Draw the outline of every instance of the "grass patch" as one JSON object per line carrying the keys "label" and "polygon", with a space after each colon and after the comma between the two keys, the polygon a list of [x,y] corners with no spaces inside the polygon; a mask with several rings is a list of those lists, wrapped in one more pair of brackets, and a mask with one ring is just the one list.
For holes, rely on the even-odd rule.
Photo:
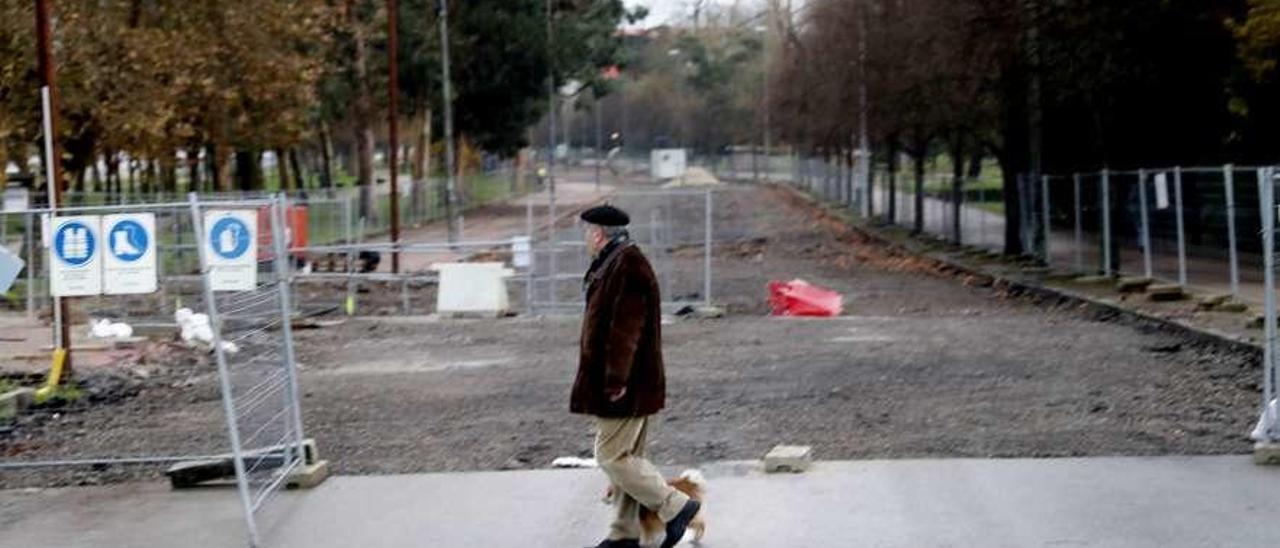
{"label": "grass patch", "polygon": [[78,385],[58,385],[51,390],[45,392],[37,391],[35,404],[40,405],[49,405],[53,406],[66,405],[76,402],[84,396],[83,392]]}
{"label": "grass patch", "polygon": [[21,387],[9,379],[0,378],[0,394],[6,393]]}

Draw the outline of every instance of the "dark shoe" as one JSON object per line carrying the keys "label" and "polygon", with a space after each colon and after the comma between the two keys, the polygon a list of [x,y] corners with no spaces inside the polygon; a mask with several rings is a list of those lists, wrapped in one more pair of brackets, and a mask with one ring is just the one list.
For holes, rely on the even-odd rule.
{"label": "dark shoe", "polygon": [[660,548],[673,548],[683,537],[689,524],[697,514],[700,509],[700,503],[695,500],[689,500],[681,510],[671,521],[667,522],[665,536]]}
{"label": "dark shoe", "polygon": [[587,547],[590,548],[640,548],[640,543],[638,539],[623,539],[619,540],[606,540],[593,547]]}

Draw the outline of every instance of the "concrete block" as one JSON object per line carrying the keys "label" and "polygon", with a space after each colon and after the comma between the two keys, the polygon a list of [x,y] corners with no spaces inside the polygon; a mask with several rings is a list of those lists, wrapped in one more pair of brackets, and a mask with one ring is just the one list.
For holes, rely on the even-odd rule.
{"label": "concrete block", "polygon": [[695,317],[706,319],[712,319],[723,318],[725,315],[725,311],[723,308],[712,306],[695,307],[694,313]]}
{"label": "concrete block", "polygon": [[1183,300],[1186,296],[1182,287],[1175,284],[1166,284],[1162,285],[1150,285],[1147,290],[1150,300],[1158,302],[1165,302]]}
{"label": "concrete block", "polygon": [[1280,466],[1280,443],[1268,442],[1256,442],[1254,448],[1254,461],[1256,465],[1271,466]]}
{"label": "concrete block", "polygon": [[1201,310],[1220,310],[1222,306],[1232,301],[1231,300],[1231,295],[1227,294],[1216,294],[1201,297],[1197,303],[1197,308]]}
{"label": "concrete block", "polygon": [[510,308],[506,280],[515,273],[501,263],[487,262],[483,263],[437,263],[432,265],[430,269],[440,273],[436,310],[442,317],[452,313],[474,313],[483,314],[489,317],[501,317]]}
{"label": "concrete block", "polygon": [[1248,304],[1233,300],[1229,300],[1219,304],[1214,308],[1219,311],[1234,313],[1243,313],[1249,310]]}
{"label": "concrete block", "polygon": [[[204,485],[220,484],[235,477],[234,461],[231,455],[224,455],[210,460],[178,462],[165,471],[173,489],[186,489]],[[320,460],[314,439],[304,439],[302,443],[303,461],[290,475],[285,484],[291,488],[308,488],[317,485],[328,476],[328,462]],[[285,446],[275,446],[247,452],[246,458],[260,457],[271,466],[283,466],[283,459],[269,455],[281,451]]]}
{"label": "concrete block", "polygon": [[800,473],[808,470],[812,463],[812,448],[808,446],[794,446],[780,445],[775,447],[765,456],[765,473],[778,473],[783,472]]}
{"label": "concrete block", "polygon": [[18,388],[0,395],[0,418],[9,417],[13,417],[24,411],[34,403],[35,399],[35,391],[29,388]]}
{"label": "concrete block", "polygon": [[180,332],[180,328],[177,324],[169,323],[141,323],[137,324],[131,324],[135,336],[158,340],[165,340],[177,338]]}
{"label": "concrete block", "polygon": [[1246,325],[1246,328],[1251,329],[1263,329],[1265,326],[1265,315],[1261,314],[1256,314],[1250,318]]}
{"label": "concrete block", "polygon": [[285,482],[286,489],[308,489],[313,488],[321,484],[329,476],[329,461],[320,460],[313,463],[300,465],[291,472]]}
{"label": "concrete block", "polygon": [[1140,277],[1124,277],[1117,281],[1116,290],[1122,293],[1134,293],[1146,291],[1153,282],[1152,278]]}

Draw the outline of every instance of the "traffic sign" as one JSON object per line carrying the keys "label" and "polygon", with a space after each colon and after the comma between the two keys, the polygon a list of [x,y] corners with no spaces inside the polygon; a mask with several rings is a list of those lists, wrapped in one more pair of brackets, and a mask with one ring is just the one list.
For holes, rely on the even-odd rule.
{"label": "traffic sign", "polygon": [[257,281],[257,212],[253,210],[211,210],[205,212],[204,218],[205,234],[203,241],[206,251],[211,286],[214,291],[245,291],[255,289]]}
{"label": "traffic sign", "polygon": [[50,291],[53,296],[60,297],[98,295],[102,288],[100,225],[102,217],[96,216],[72,216],[52,218],[52,239],[50,252],[51,278]]}
{"label": "traffic sign", "polygon": [[158,291],[155,222],[155,214],[149,213],[104,216],[102,225],[106,240],[103,256],[103,281],[105,294],[127,294],[150,293]]}

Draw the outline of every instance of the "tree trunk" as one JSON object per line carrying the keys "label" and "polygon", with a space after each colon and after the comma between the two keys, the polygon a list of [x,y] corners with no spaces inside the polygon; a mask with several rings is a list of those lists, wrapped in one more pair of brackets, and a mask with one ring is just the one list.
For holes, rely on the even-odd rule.
{"label": "tree trunk", "polygon": [[200,191],[202,186],[201,174],[199,157],[200,147],[193,146],[187,149],[186,159],[188,174],[188,191]]}
{"label": "tree trunk", "polygon": [[216,190],[220,192],[232,192],[234,188],[233,170],[231,164],[234,152],[231,148],[224,144],[214,144],[212,158],[212,174],[213,178],[216,183]]}
{"label": "tree trunk", "polygon": [[177,189],[177,160],[175,155],[171,154],[166,154],[160,162],[162,188],[163,192],[176,193]]}
{"label": "tree trunk", "polygon": [[295,190],[304,190],[306,186],[302,169],[298,156],[298,152],[296,148],[290,148],[285,151],[289,164],[293,182],[291,188]]}
{"label": "tree trunk", "polygon": [[925,178],[926,160],[928,153],[928,143],[922,136],[922,129],[917,128],[913,154],[915,180],[915,195],[914,199],[915,209],[913,233],[918,234],[923,233],[925,229]]}
{"label": "tree trunk", "polygon": [[1004,254],[1009,255],[1021,255],[1023,251],[1021,236],[1021,226],[1020,217],[1021,203],[1018,184],[1018,173],[1012,162],[1002,159],[1001,164],[1002,177],[1005,229],[1005,238]]}
{"label": "tree trunk", "polygon": [[376,212],[374,196],[374,139],[372,98],[368,83],[367,54],[366,34],[363,23],[355,16],[354,11],[349,11],[354,31],[354,57],[353,62],[357,87],[355,102],[355,136],[357,144],[357,176],[360,189],[359,209],[362,217],[370,221],[376,220]]}
{"label": "tree trunk", "polygon": [[415,219],[420,217],[424,208],[424,191],[431,176],[432,140],[432,112],[431,108],[426,108],[423,113],[422,130],[419,134],[415,148],[414,164],[413,168],[418,174],[414,181],[411,191],[411,198],[412,210]]}
{"label": "tree trunk", "polygon": [[[93,191],[99,193],[103,191],[104,184],[102,172],[100,165],[99,158],[95,157],[92,162],[90,168],[91,181],[93,186]],[[0,165],[4,165],[1,162]]]}
{"label": "tree trunk", "polygon": [[953,242],[958,245],[962,244],[962,212],[964,176],[964,141],[961,133],[957,132],[953,136],[951,144],[951,155],[953,167],[952,192],[952,224]]}
{"label": "tree trunk", "polygon": [[897,211],[897,178],[899,167],[899,159],[900,153],[899,144],[896,136],[891,136],[889,142],[888,177],[888,189],[887,222],[892,225],[896,223]]}
{"label": "tree trunk", "polygon": [[120,170],[120,157],[118,153],[112,150],[107,152],[106,161],[106,168],[107,188],[108,192],[112,197],[117,199],[122,193],[122,182]]}
{"label": "tree trunk", "polygon": [[979,179],[982,176],[984,156],[981,151],[976,151],[969,157],[968,174],[968,179],[973,180]]}
{"label": "tree trunk", "polygon": [[[128,192],[132,194],[137,192],[138,185],[138,178],[137,174],[138,170],[138,160],[130,159],[127,165],[128,173]],[[123,200],[124,192],[123,190],[118,195],[118,199]]]}
{"label": "tree trunk", "polygon": [[320,148],[321,156],[321,163],[320,176],[322,188],[333,189],[334,185],[332,169],[333,163],[333,147],[332,136],[327,122],[322,121],[320,129],[321,144]]}
{"label": "tree trunk", "polygon": [[294,191],[292,175],[286,153],[283,148],[278,147],[273,150],[277,171],[277,189],[292,195]]}
{"label": "tree trunk", "polygon": [[374,186],[373,176],[374,136],[372,128],[367,121],[357,123],[364,128],[357,129],[356,136],[358,146],[357,155],[359,199],[360,216],[372,223],[376,218],[376,212],[374,208]]}
{"label": "tree trunk", "polygon": [[240,191],[246,192],[263,189],[263,175],[261,166],[262,152],[256,149],[250,150],[236,150],[235,157],[236,170],[235,174],[237,186]]}

